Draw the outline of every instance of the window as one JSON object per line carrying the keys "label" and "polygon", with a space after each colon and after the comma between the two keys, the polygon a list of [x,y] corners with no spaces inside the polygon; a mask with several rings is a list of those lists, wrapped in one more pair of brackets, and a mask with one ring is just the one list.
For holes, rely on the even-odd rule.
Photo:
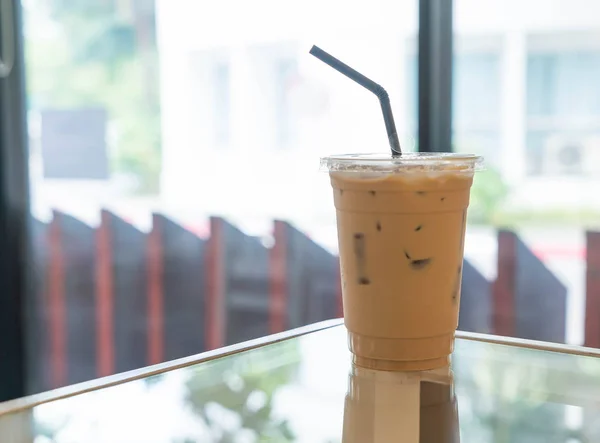
{"label": "window", "polygon": [[294,140],[294,121],[293,110],[291,104],[291,95],[294,87],[298,80],[298,72],[295,60],[285,59],[275,61],[275,79],[276,89],[274,106],[276,119],[275,128],[277,135],[276,143],[278,148],[283,149],[288,148],[290,143]]}
{"label": "window", "polygon": [[[318,173],[318,157],[335,151],[380,152],[389,146],[375,98],[307,54],[314,42],[381,83],[390,94],[400,137],[408,151],[417,129],[417,1],[381,0],[375,8],[343,3],[344,21],[339,21],[340,2],[273,2],[267,15],[254,2],[116,1],[60,1],[28,0],[23,2],[27,98],[31,144],[37,146],[30,159],[32,261],[28,264],[40,284],[28,296],[38,335],[30,350],[38,391],[190,354],[339,314],[335,215],[327,176]],[[478,175],[472,192],[466,250],[471,280],[462,283],[466,301],[470,289],[477,318],[486,320],[477,330],[583,343],[583,301],[592,294],[585,287],[585,232],[600,221],[600,37],[600,2],[583,0],[576,6],[566,0],[551,0],[542,12],[538,2],[456,0],[454,23],[456,32],[453,74],[453,148],[485,155],[489,171]],[[522,309],[505,320],[521,321],[519,331],[492,330],[491,292],[509,268],[521,285],[512,292]],[[52,137],[75,121],[83,122],[94,129],[63,144]],[[269,304],[283,292],[297,295],[279,311]]]}
{"label": "window", "polygon": [[[586,232],[599,228],[600,202],[593,194],[600,189],[600,53],[598,4],[591,0],[575,5],[566,1],[554,0],[542,4],[532,1],[518,2],[458,0],[455,4],[454,103],[453,135],[456,150],[481,152],[486,158],[487,170],[476,176],[472,190],[465,255],[481,287],[473,296],[481,308],[482,294],[490,294],[498,307],[500,288],[510,287],[510,300],[515,301],[517,312],[511,314],[495,313],[495,328],[504,321],[513,326],[495,332],[580,344],[584,342],[585,300],[593,300],[596,292],[585,280],[591,245],[586,243]],[[536,317],[545,317],[547,327],[534,321]],[[467,283],[466,276],[462,288],[475,287],[475,283]],[[481,311],[471,318],[482,319]]]}
{"label": "window", "polygon": [[[600,76],[600,49],[596,51],[581,51],[576,48],[552,52],[529,52],[527,64],[527,108],[528,172],[535,175],[566,175],[597,174],[600,170],[590,165],[600,157],[600,85],[597,80]],[[568,42],[569,36],[563,36]]]}
{"label": "window", "polygon": [[[32,344],[32,366],[39,370],[35,390],[48,389],[178,357],[339,315],[335,215],[326,175],[318,172],[318,157],[340,150],[379,150],[388,146],[379,108],[371,96],[308,55],[310,44],[317,44],[371,74],[389,90],[397,112],[397,126],[402,133],[413,116],[402,100],[407,93],[402,77],[406,41],[416,34],[416,2],[383,1],[376,10],[344,4],[344,22],[338,21],[339,5],[299,2],[273,5],[266,15],[253,2],[117,1],[59,1],[29,0],[23,3],[27,75],[26,80],[32,143],[39,146],[31,160],[31,180],[34,260],[29,264],[40,281],[39,289],[29,294],[40,339]],[[289,303],[275,322],[270,303],[273,287],[304,296]],[[76,119],[94,129],[78,132],[61,144],[60,134]],[[381,16],[389,17],[394,36],[379,34]],[[273,274],[287,268],[290,275]]]}
{"label": "window", "polygon": [[214,88],[213,107],[215,119],[215,139],[217,146],[224,147],[228,147],[230,143],[230,135],[231,131],[230,120],[230,104],[231,100],[230,95],[231,88],[230,79],[230,68],[228,64],[224,62],[217,62],[214,67]]}
{"label": "window", "polygon": [[453,116],[454,120],[453,143],[455,151],[473,152],[483,155],[488,163],[495,164],[498,160],[498,155],[500,135],[500,107],[501,103],[500,60],[499,54],[491,52],[458,54],[454,57],[454,85]]}
{"label": "window", "polygon": [[[496,163],[498,155],[500,123],[500,99],[501,95],[500,72],[500,57],[498,53],[489,51],[468,52],[458,52],[454,58],[453,75],[454,79],[453,102],[453,144],[455,151],[474,152],[485,156],[486,162]],[[412,111],[410,115],[416,117],[409,123],[416,134],[417,128],[417,56],[412,54],[407,57],[406,69],[407,87],[407,104]]]}

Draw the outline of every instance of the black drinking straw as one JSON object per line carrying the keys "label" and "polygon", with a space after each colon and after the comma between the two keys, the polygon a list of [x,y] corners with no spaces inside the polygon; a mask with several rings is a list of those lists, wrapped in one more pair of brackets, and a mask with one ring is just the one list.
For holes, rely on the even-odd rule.
{"label": "black drinking straw", "polygon": [[310,51],[312,55],[359,84],[375,94],[379,98],[388,137],[393,156],[401,156],[402,153],[394,122],[393,115],[388,94],[383,87],[361,74],[355,70],[321,49],[317,46],[313,46]]}

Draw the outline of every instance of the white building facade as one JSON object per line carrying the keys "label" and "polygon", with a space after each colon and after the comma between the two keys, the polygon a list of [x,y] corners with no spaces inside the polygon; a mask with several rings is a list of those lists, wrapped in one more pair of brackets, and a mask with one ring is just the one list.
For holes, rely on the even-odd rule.
{"label": "white building facade", "polygon": [[[171,211],[247,218],[283,217],[303,226],[332,224],[334,215],[326,175],[318,171],[318,158],[329,153],[387,151],[386,135],[376,98],[307,54],[311,44],[317,44],[380,83],[389,91],[403,148],[415,150],[417,77],[416,48],[418,4],[414,1],[398,2],[390,0],[365,3],[335,1],[288,4],[272,0],[204,2],[159,0],[157,6],[162,105],[163,159],[161,198]],[[566,0],[494,1],[460,0],[455,2],[454,113],[454,149],[484,154],[490,166],[497,169],[511,190],[511,206],[533,208],[600,208],[600,176],[600,3],[594,0]]]}

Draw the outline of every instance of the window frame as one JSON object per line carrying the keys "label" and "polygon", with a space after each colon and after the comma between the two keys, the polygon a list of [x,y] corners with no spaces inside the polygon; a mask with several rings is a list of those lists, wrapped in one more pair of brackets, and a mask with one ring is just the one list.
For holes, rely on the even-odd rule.
{"label": "window frame", "polygon": [[453,41],[453,0],[419,0],[418,59],[418,69],[417,73],[418,85],[418,148],[420,152],[452,152],[452,85]]}
{"label": "window frame", "polygon": [[0,385],[0,402],[26,395],[32,391],[28,387],[35,389],[36,377],[30,371],[35,365],[28,365],[35,350],[37,321],[31,316],[29,295],[33,289],[33,279],[28,265],[31,249],[29,232],[31,223],[29,197],[29,153],[27,139],[26,100],[22,29],[22,8],[19,0],[9,0],[0,7],[0,29],[8,29],[10,41],[2,40],[8,34],[0,33],[1,58],[14,55],[8,75],[0,78],[0,284],[0,377],[3,381]]}

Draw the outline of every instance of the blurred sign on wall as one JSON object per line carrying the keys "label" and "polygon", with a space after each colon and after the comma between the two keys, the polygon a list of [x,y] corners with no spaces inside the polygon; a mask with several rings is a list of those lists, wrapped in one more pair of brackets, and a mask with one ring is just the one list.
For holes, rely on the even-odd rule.
{"label": "blurred sign on wall", "polygon": [[41,111],[41,147],[43,163],[44,178],[51,179],[108,179],[109,173],[108,158],[106,140],[107,118],[106,110],[99,108],[60,110],[52,109]]}

